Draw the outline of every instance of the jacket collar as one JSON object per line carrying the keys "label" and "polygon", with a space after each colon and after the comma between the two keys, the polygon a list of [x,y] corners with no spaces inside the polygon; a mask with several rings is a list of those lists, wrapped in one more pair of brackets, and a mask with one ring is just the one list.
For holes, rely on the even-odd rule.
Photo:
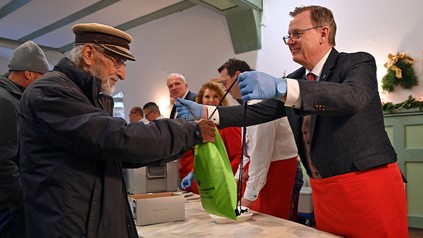
{"label": "jacket collar", "polygon": [[11,93],[16,95],[20,98],[25,88],[16,84],[7,77],[8,74],[4,74],[6,75],[0,75],[0,87],[1,87],[5,89]]}
{"label": "jacket collar", "polygon": [[98,104],[96,100],[101,91],[101,80],[92,76],[92,75],[85,71],[81,68],[74,64],[70,59],[65,57],[66,58],[61,59],[58,63],[53,69],[63,73],[81,89],[87,97],[94,105]]}
{"label": "jacket collar", "polygon": [[[320,76],[319,81],[326,81],[333,69],[338,58],[339,52],[334,48],[333,47],[322,69],[321,75]],[[287,76],[287,78],[289,78],[302,80],[306,79],[304,77],[306,70],[303,66]]]}
{"label": "jacket collar", "polygon": [[323,67],[319,80],[322,81],[326,81],[335,66],[337,60],[339,55],[339,52],[334,48],[333,47]]}

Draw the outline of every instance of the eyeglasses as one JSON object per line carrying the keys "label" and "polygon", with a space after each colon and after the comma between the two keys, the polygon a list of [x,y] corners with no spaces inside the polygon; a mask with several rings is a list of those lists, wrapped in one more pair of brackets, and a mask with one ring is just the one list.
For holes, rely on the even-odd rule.
{"label": "eyeglasses", "polygon": [[298,41],[300,38],[304,33],[306,31],[318,28],[324,26],[315,26],[317,27],[313,27],[301,30],[298,30],[294,32],[289,34],[289,35],[283,37],[283,40],[286,45],[290,44],[289,43],[289,39],[293,40],[294,41]]}
{"label": "eyeglasses", "polygon": [[144,114],[145,118],[149,118],[147,117],[154,111],[151,111],[147,113],[144,112]]}
{"label": "eyeglasses", "polygon": [[111,60],[113,63],[115,68],[118,69],[123,66],[124,67],[126,67],[126,63],[125,65],[126,59],[121,57],[116,56],[112,56],[105,52],[104,48],[100,48],[93,45],[93,49],[94,48],[101,53],[107,58]]}

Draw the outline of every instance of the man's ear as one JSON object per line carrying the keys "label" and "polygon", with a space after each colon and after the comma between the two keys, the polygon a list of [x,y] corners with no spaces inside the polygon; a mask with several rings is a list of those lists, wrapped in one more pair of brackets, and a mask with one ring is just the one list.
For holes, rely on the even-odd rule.
{"label": "man's ear", "polygon": [[23,71],[23,75],[25,79],[26,80],[21,81],[21,85],[25,87],[27,87],[28,86],[38,78],[39,78],[41,74],[32,71],[26,70]]}
{"label": "man's ear", "polygon": [[26,81],[31,80],[32,80],[32,76],[33,76],[32,72],[28,70],[24,70],[23,72],[24,78],[25,76]]}
{"label": "man's ear", "polygon": [[95,53],[96,53],[94,47],[92,45],[86,44],[82,47],[82,56],[85,65],[92,65],[94,63]]}
{"label": "man's ear", "polygon": [[321,39],[320,43],[322,44],[323,42],[328,41],[329,35],[329,28],[324,26],[325,27],[322,27],[321,35]]}

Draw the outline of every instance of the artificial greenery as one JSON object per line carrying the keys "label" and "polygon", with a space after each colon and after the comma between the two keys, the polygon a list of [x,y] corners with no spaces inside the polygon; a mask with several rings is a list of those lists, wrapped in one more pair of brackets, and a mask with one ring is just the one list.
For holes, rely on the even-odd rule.
{"label": "artificial greenery", "polygon": [[422,110],[423,106],[423,102],[422,101],[418,101],[410,95],[407,100],[404,101],[396,104],[389,102],[385,103],[382,105],[383,111],[388,112],[393,112],[397,110],[404,109],[419,108],[419,110]]}
{"label": "artificial greenery", "polygon": [[382,79],[382,89],[385,91],[390,92],[394,91],[395,86],[399,85],[405,89],[409,89],[414,86],[418,85],[418,80],[413,68],[414,60],[406,55],[404,51],[396,55],[388,54],[389,61],[384,65],[387,69],[387,73]]}

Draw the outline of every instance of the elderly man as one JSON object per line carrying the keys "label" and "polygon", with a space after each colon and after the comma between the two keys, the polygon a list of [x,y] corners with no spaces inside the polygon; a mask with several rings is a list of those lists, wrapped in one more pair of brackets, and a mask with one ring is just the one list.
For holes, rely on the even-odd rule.
{"label": "elderly man", "polygon": [[122,168],[137,165],[156,165],[174,160],[183,154],[187,148],[199,143],[213,141],[215,136],[213,123],[209,121],[200,121],[196,123],[188,123],[183,120],[157,120],[147,126],[142,123],[132,123],[128,125],[124,119],[112,117],[113,100],[111,96],[116,82],[124,79],[126,74],[125,60],[136,60],[129,50],[129,45],[132,40],[130,35],[113,27],[94,23],[74,25],[72,29],[75,34],[75,45],[70,54],[70,58],[64,58],[58,62],[55,68],[29,87],[22,96],[20,120],[22,154],[21,169],[26,213],[28,237],[138,237],[127,198],[122,177]]}
{"label": "elderly man", "polygon": [[0,106],[1,110],[0,117],[0,184],[0,237],[9,238],[14,238],[25,237],[25,220],[24,215],[22,189],[20,181],[20,175],[19,166],[20,162],[19,151],[19,132],[18,127],[19,119],[19,101],[25,88],[49,70],[48,63],[44,53],[38,45],[31,41],[27,41],[15,49],[9,61],[8,65],[9,71],[8,75],[0,76]]}
{"label": "elderly man", "polygon": [[[188,85],[186,80],[184,76],[178,73],[173,73],[168,76],[167,81],[167,86],[169,90],[170,97],[172,102],[177,98],[183,98],[191,101],[195,101],[197,94],[192,92],[188,89]],[[172,118],[176,118],[176,112],[175,107],[173,104],[172,109],[169,118],[174,119]]]}
{"label": "elderly man", "polygon": [[[266,100],[258,104],[249,106],[245,123],[248,125],[260,123],[285,116],[289,119],[301,159],[309,175],[313,196],[313,202],[317,228],[345,237],[408,237],[406,198],[402,176],[396,161],[397,157],[385,130],[377,82],[375,59],[369,54],[364,52],[352,53],[340,53],[334,48],[335,44],[336,24],[332,13],[329,9],[319,6],[306,6],[297,8],[289,14],[293,17],[289,25],[288,35],[283,38],[290,50],[294,61],[303,66],[283,79],[274,77],[261,72],[244,72],[238,78],[243,101],[258,99],[281,99],[279,100]],[[222,127],[242,125],[243,107],[221,107],[213,120]],[[198,116],[204,111],[205,118],[213,108],[206,108],[183,100]],[[179,111],[180,116],[187,117],[188,112]]]}

